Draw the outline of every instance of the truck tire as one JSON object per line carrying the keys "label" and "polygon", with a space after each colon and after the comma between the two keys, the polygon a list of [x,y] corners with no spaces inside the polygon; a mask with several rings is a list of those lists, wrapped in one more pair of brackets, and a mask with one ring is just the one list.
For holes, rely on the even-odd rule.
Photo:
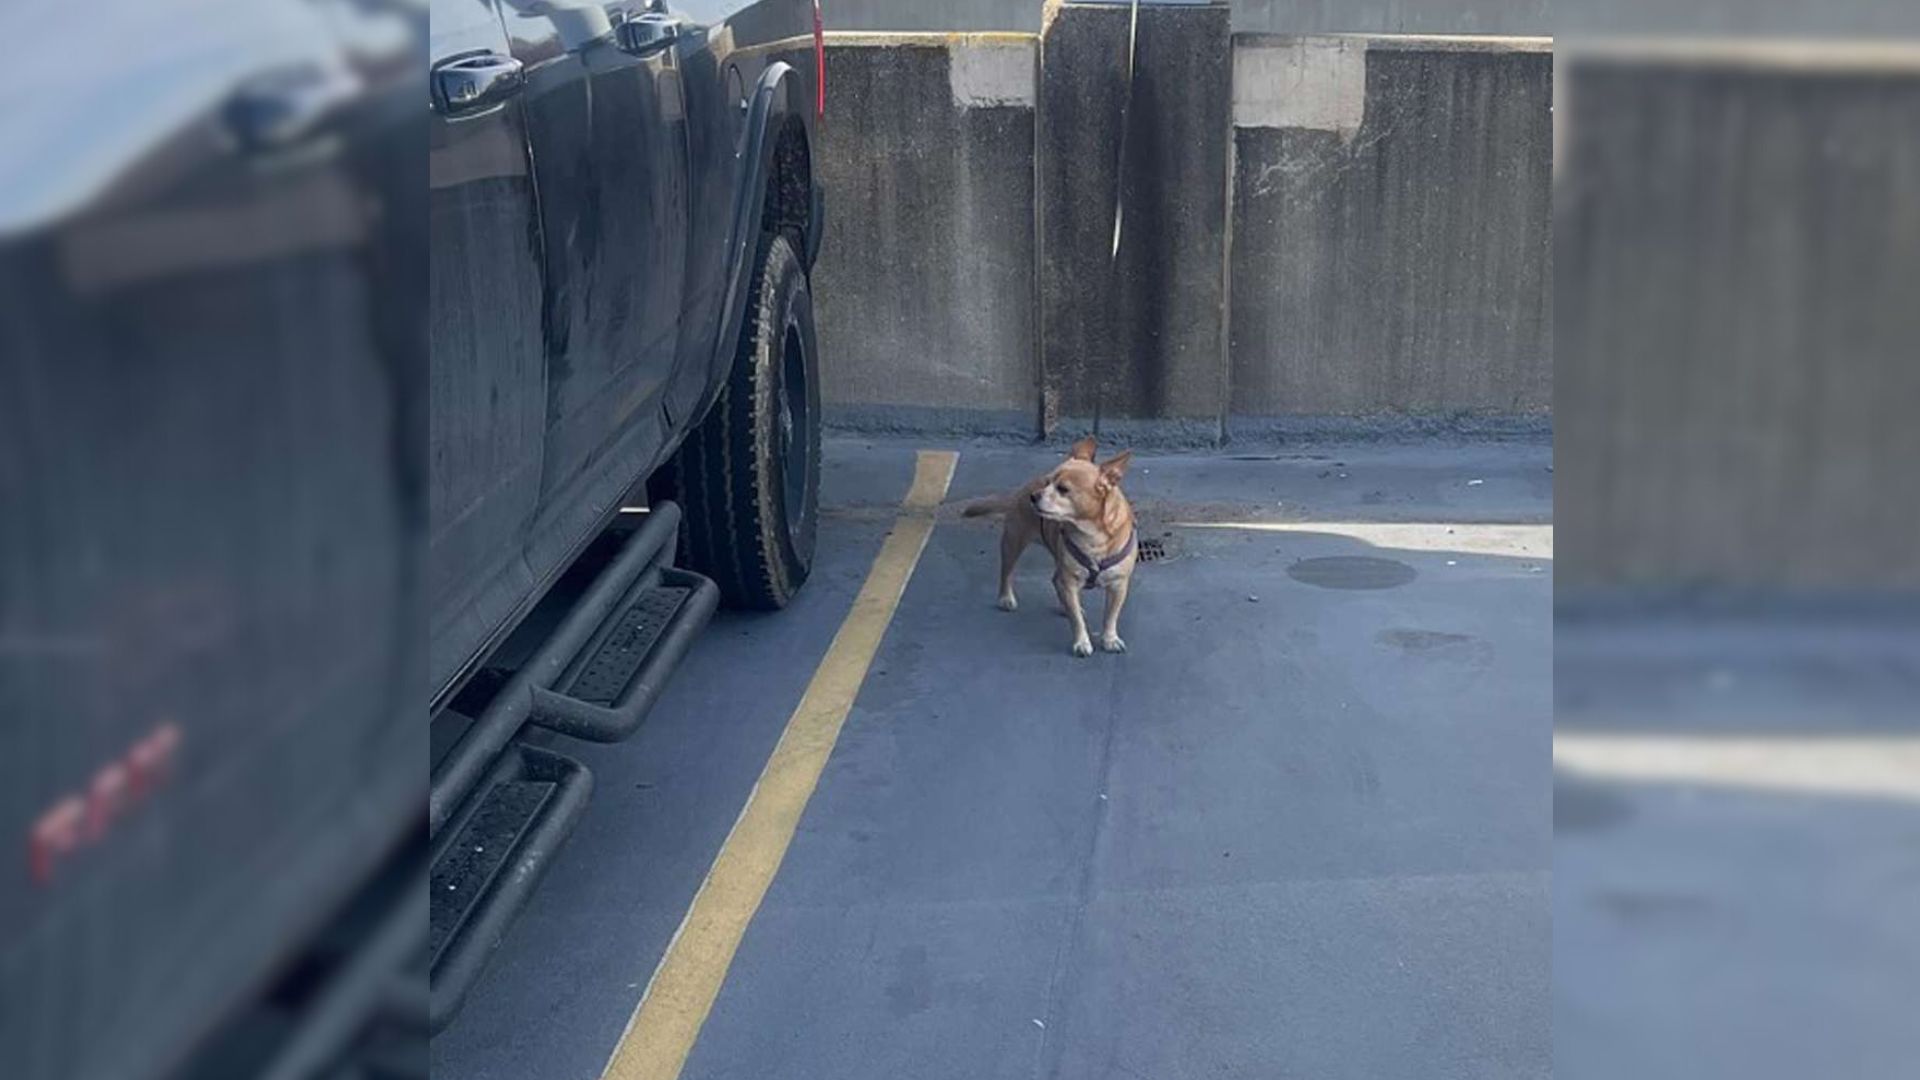
{"label": "truck tire", "polygon": [[653,498],[672,498],[682,504],[681,563],[715,581],[729,606],[772,611],[788,605],[810,573],[817,534],[820,432],[815,325],[799,236],[787,230],[761,236],[746,314],[729,378],[706,416],[649,486]]}

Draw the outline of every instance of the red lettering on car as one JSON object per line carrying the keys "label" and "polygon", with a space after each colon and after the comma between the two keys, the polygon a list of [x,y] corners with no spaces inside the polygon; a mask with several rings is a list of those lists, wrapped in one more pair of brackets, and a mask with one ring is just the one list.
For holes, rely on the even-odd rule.
{"label": "red lettering on car", "polygon": [[51,882],[58,864],[82,848],[102,840],[118,820],[155,791],[170,774],[183,735],[175,723],[163,722],[133,745],[122,756],[99,767],[82,791],[61,796],[34,821],[28,832],[28,862],[32,879],[41,886]]}

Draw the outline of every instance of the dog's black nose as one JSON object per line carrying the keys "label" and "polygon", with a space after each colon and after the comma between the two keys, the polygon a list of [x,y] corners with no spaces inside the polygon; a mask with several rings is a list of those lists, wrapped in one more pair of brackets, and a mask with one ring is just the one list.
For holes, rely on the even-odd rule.
{"label": "dog's black nose", "polygon": [[1029,497],[1032,504],[1036,506],[1038,505],[1040,501],[1041,493],[1037,491],[1031,493]]}

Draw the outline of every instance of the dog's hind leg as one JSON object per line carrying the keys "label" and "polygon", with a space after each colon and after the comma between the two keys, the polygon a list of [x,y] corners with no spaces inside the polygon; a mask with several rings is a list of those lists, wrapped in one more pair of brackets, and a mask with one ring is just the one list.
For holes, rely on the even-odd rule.
{"label": "dog's hind leg", "polygon": [[1018,605],[1013,586],[1013,575],[1018,561],[1030,541],[1030,536],[1009,522],[1002,534],[1000,548],[1000,568],[998,606],[1002,611],[1015,611]]}

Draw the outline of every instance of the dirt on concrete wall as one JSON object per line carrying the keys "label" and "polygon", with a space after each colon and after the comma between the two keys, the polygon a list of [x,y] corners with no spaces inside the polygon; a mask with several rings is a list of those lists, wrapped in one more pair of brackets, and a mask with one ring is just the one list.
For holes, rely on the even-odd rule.
{"label": "dirt on concrete wall", "polygon": [[[1045,427],[1135,426],[1178,441],[1216,441],[1240,430],[1331,421],[1355,431],[1472,417],[1541,429],[1550,400],[1551,54],[1542,40],[1369,38],[1291,39],[1229,34],[1228,9],[1214,4],[1143,8],[1128,98],[1126,7],[1057,5],[1044,35],[830,35],[827,120],[821,166],[832,222],[816,281],[831,416],[851,426],[1037,433]],[[1115,198],[1123,205],[1119,253],[1113,251]]]}
{"label": "dirt on concrete wall", "polygon": [[1548,409],[1552,392],[1551,223],[1552,55],[1546,40],[1240,36],[1235,40],[1234,177],[1231,326],[1233,415],[1246,418],[1405,412],[1529,415]]}

